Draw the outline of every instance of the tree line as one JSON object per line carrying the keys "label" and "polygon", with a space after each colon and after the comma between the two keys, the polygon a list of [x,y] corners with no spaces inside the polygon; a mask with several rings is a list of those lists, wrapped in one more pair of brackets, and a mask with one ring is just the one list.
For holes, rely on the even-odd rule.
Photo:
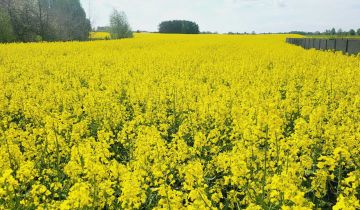
{"label": "tree line", "polygon": [[322,32],[318,31],[312,32],[298,31],[294,31],[288,32],[292,34],[309,35],[322,35],[339,36],[356,36],[356,35],[360,36],[360,28],[356,30],[354,29],[350,29],[349,31],[343,30],[341,28],[336,30],[335,28],[331,28],[333,29],[328,29]]}
{"label": "tree line", "polygon": [[86,18],[86,14],[79,0],[0,0],[0,42],[10,42],[17,41],[21,42],[44,41],[58,41],[81,40],[87,40],[91,27],[90,21]]}
{"label": "tree line", "polygon": [[[109,32],[112,39],[116,39],[127,38],[133,37],[133,33],[129,24],[127,18],[126,14],[122,11],[114,10],[110,17],[110,26],[101,26],[97,27],[97,32]],[[190,21],[182,20],[172,20],[168,21],[164,21],[159,24],[159,33],[167,33],[188,34],[198,34],[200,33],[198,24],[194,22]],[[143,32],[138,30],[137,32],[139,33]],[[211,33],[209,32],[202,32],[205,33]]]}

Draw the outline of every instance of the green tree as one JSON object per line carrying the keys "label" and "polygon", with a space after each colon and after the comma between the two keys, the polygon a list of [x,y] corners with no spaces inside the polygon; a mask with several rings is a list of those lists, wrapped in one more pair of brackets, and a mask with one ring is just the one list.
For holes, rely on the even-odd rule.
{"label": "green tree", "polygon": [[4,10],[5,9],[0,8],[0,42],[10,42],[14,40],[15,38],[13,31],[13,29],[11,23],[9,14]]}
{"label": "green tree", "polygon": [[36,17],[35,4],[35,0],[3,0],[2,4],[9,15],[14,34],[17,41],[27,42],[30,41],[34,41],[37,35],[36,22],[37,24]]}
{"label": "green tree", "polygon": [[114,39],[130,38],[133,37],[133,33],[127,19],[127,17],[125,13],[121,11],[121,12],[114,10],[110,17],[110,30],[111,38]]}
{"label": "green tree", "polygon": [[349,35],[353,36],[357,34],[356,33],[354,29],[352,29],[349,31]]}
{"label": "green tree", "polygon": [[87,40],[91,30],[91,26],[90,21],[86,18],[86,14],[79,0],[52,0],[51,11],[53,17],[51,25],[54,27],[55,33],[55,40],[61,40],[65,41],[70,40]]}
{"label": "green tree", "polygon": [[343,35],[343,30],[340,28],[338,29],[336,34],[339,35]]}
{"label": "green tree", "polygon": [[332,28],[330,32],[330,35],[336,35],[336,29],[334,28]]}
{"label": "green tree", "polygon": [[52,13],[53,5],[53,0],[36,0],[36,13],[37,29],[38,33],[42,40],[49,41],[57,40],[56,39],[54,26],[53,28],[52,23],[54,16]]}
{"label": "green tree", "polygon": [[159,24],[159,32],[162,33],[170,33],[189,34],[196,34],[200,33],[199,28],[199,27],[195,22],[183,20],[172,20],[170,21],[164,21]]}
{"label": "green tree", "polygon": [[91,29],[90,21],[88,20],[79,0],[0,0],[0,7],[8,14],[12,28],[16,41],[20,41],[24,42],[46,40],[44,41],[69,40],[87,40]]}
{"label": "green tree", "polygon": [[358,29],[357,30],[357,35],[360,35],[360,28]]}

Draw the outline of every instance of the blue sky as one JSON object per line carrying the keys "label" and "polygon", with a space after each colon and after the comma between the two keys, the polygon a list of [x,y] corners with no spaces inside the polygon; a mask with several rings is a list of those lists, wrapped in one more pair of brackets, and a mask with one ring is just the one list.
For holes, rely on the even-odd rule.
{"label": "blue sky", "polygon": [[221,33],[228,32],[285,32],[294,30],[315,31],[317,30],[322,31],[333,27],[345,30],[360,28],[360,0],[81,0],[84,8],[92,21],[93,25],[98,26],[108,25],[109,21],[109,16],[114,9],[123,11],[127,14],[130,24],[134,30],[139,30],[156,31],[159,23],[164,20],[179,19],[191,20],[198,23],[201,31],[216,31]]}

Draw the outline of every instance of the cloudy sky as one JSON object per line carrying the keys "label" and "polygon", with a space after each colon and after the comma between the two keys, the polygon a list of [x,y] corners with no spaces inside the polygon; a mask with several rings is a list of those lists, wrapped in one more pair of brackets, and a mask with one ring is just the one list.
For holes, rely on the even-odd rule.
{"label": "cloudy sky", "polygon": [[159,23],[164,20],[179,19],[191,20],[198,23],[201,31],[226,32],[285,32],[294,30],[315,31],[322,31],[333,27],[345,30],[360,28],[360,0],[81,0],[84,8],[95,26],[103,26],[109,24],[109,16],[114,9],[121,10],[125,12],[133,29],[137,30],[156,31]]}

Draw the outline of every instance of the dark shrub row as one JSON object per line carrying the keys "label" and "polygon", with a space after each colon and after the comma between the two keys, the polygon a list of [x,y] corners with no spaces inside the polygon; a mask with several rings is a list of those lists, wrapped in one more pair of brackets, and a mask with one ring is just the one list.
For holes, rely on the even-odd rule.
{"label": "dark shrub row", "polygon": [[195,22],[183,20],[172,20],[170,21],[164,21],[159,24],[159,32],[162,33],[170,33],[189,34],[199,34],[199,26]]}

